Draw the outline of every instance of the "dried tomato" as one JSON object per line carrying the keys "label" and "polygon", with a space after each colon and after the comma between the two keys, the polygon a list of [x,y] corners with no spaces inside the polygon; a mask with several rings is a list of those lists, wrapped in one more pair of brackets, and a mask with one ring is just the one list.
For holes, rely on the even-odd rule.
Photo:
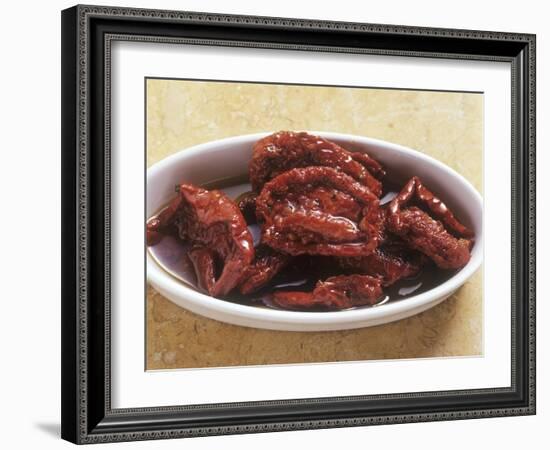
{"label": "dried tomato", "polygon": [[213,296],[226,295],[239,283],[244,268],[250,264],[254,257],[253,241],[244,218],[237,205],[221,191],[214,190],[209,191],[190,184],[182,184],[177,187],[178,195],[171,203],[156,216],[148,220],[147,229],[156,239],[165,230],[174,226],[180,239],[191,244],[193,249],[188,253],[197,273],[200,286]]}
{"label": "dried tomato", "polygon": [[[413,177],[390,203],[388,212],[387,225],[389,230],[402,238],[410,247],[423,253],[434,261],[438,267],[445,269],[458,269],[467,264],[470,258],[470,251],[473,244],[473,232],[457,220],[451,211],[443,202],[424,186],[418,177]],[[432,217],[425,211],[416,206],[404,207],[414,199],[437,218]]]}
{"label": "dried tomato", "polygon": [[320,137],[311,135],[305,132],[297,132],[281,131],[259,140],[254,146],[252,158],[249,167],[250,181],[254,190],[259,192],[265,183],[289,169],[313,166],[326,166],[340,170],[366,185],[376,196],[380,196],[382,189],[380,179],[386,174],[380,164],[365,153],[357,152],[351,152],[334,143]]}
{"label": "dried tomato", "polygon": [[380,238],[379,231],[381,224],[378,198],[365,186],[344,173],[333,168],[312,166],[287,171],[265,184],[256,202],[256,212],[262,228],[262,242],[279,251],[293,255],[304,254],[311,254],[341,256],[362,256],[371,253],[377,246]]}
{"label": "dried tomato", "polygon": [[277,252],[263,244],[256,248],[254,261],[244,270],[241,283],[239,287],[240,292],[246,295],[251,294],[265,287],[280,271],[286,267],[292,258],[290,255]]}
{"label": "dried tomato", "polygon": [[342,275],[329,278],[323,281],[319,281],[312,292],[282,291],[275,291],[270,298],[277,305],[282,308],[299,310],[318,309],[340,310],[358,306],[368,305],[372,305],[381,299],[383,293],[381,279],[366,275]]}

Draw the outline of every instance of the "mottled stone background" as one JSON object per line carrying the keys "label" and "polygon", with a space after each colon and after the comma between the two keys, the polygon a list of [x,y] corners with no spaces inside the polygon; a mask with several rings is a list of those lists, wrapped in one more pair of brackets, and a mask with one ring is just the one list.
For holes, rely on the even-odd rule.
{"label": "mottled stone background", "polygon": [[[437,158],[463,175],[481,192],[482,184],[482,128],[483,98],[482,94],[396,90],[206,82],[156,79],[147,81],[147,162],[149,166],[171,154],[196,144],[226,137],[273,130],[323,130],[369,136],[409,146]],[[348,331],[306,333],[269,331],[230,325],[199,316],[175,305],[149,286],[147,293],[147,369],[162,369],[380,359],[480,355],[482,350],[482,278],[480,270],[453,296],[441,304],[421,314],[387,325]]]}

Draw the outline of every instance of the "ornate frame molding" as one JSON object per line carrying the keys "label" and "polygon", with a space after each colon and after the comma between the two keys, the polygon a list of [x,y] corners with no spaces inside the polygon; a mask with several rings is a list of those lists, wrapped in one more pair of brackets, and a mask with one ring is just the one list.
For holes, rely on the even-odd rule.
{"label": "ornate frame molding", "polygon": [[[63,290],[63,377],[72,381],[63,391],[63,437],[76,443],[89,443],[321,428],[535,414],[535,51],[535,35],[523,34],[294,19],[91,6],[77,6],[63,12],[64,29],[63,72],[64,76],[63,189],[71,189],[63,197],[64,211]],[[520,191],[517,177],[513,177],[513,193],[517,198],[513,208],[513,241],[527,258],[518,257],[526,276],[516,273],[517,258],[513,257],[513,284],[513,295],[522,288],[528,294],[516,300],[526,304],[524,317],[518,317],[513,307],[512,384],[510,388],[372,396],[323,398],[318,399],[115,410],[111,409],[110,394],[110,87],[111,43],[115,40],[233,46],[422,57],[502,61],[512,63],[512,125],[513,169],[528,187]],[[93,168],[90,163],[93,119],[90,113],[93,96],[98,95],[91,80],[97,74],[96,47],[92,48],[93,20],[137,20],[145,27],[152,22],[176,26],[237,26],[246,28],[251,34],[259,30],[294,32],[314,30],[330,32],[342,36],[352,33],[368,36],[410,38],[421,37],[455,39],[463,43],[469,41],[472,50],[448,53],[437,49],[405,49],[308,44],[209,38],[153,36],[139,33],[106,32],[99,36],[104,47],[101,60],[104,71],[103,91],[104,123],[102,127],[103,161],[103,198],[101,204],[105,212],[102,257],[104,277],[104,297],[103,323],[99,326],[91,319],[91,267],[99,262],[92,256],[90,231],[96,224],[91,205],[98,197],[91,189]],[[434,398],[517,393],[519,381],[528,397],[509,406],[377,415],[373,413],[335,418],[299,419],[254,423],[208,425],[168,426],[166,420],[173,414],[200,410],[206,415],[209,409],[318,405],[355,400],[371,401],[395,399],[414,401],[429,396]],[[103,408],[90,402],[91,393],[90,366],[96,363],[88,352],[101,341],[103,345],[104,363]],[[499,42],[510,54],[486,54],[474,51],[482,41]],[[518,361],[517,332],[526,338]],[[518,362],[523,371],[515,373]],[[98,331],[104,334],[98,341]],[[129,417],[136,421],[128,425]],[[522,330],[516,329],[519,320]]]}

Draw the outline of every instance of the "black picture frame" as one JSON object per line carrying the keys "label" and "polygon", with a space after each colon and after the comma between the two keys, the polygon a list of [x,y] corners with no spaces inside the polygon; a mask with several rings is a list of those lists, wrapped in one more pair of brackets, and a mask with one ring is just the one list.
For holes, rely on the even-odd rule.
{"label": "black picture frame", "polygon": [[[77,5],[62,12],[62,437],[77,444],[90,443],[353,426],[535,414],[535,35],[525,34],[244,16]],[[191,42],[199,44],[408,56],[510,62],[512,69],[512,315],[512,382],[510,387],[452,391],[286,400],[258,402],[127,409],[112,409],[110,397],[110,223],[110,146],[109,142],[110,44],[114,40],[132,40],[154,42]]]}

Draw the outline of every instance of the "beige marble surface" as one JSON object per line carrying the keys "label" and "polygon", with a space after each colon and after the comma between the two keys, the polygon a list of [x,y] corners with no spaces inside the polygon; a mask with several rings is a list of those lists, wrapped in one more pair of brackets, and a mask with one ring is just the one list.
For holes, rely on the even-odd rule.
{"label": "beige marble surface", "polygon": [[[483,95],[476,94],[370,89],[342,89],[338,88],[165,80],[147,80],[147,162],[149,166],[173,153],[196,144],[226,137],[272,130],[322,130],[369,136],[409,146],[437,158],[463,175],[481,192],[482,184],[482,129]],[[421,314],[390,324],[357,330],[311,333],[268,331],[229,325],[199,316],[176,306],[149,286],[147,293],[147,369],[158,369],[379,359],[481,355],[482,351],[482,276],[479,270],[456,294],[441,304]]]}

